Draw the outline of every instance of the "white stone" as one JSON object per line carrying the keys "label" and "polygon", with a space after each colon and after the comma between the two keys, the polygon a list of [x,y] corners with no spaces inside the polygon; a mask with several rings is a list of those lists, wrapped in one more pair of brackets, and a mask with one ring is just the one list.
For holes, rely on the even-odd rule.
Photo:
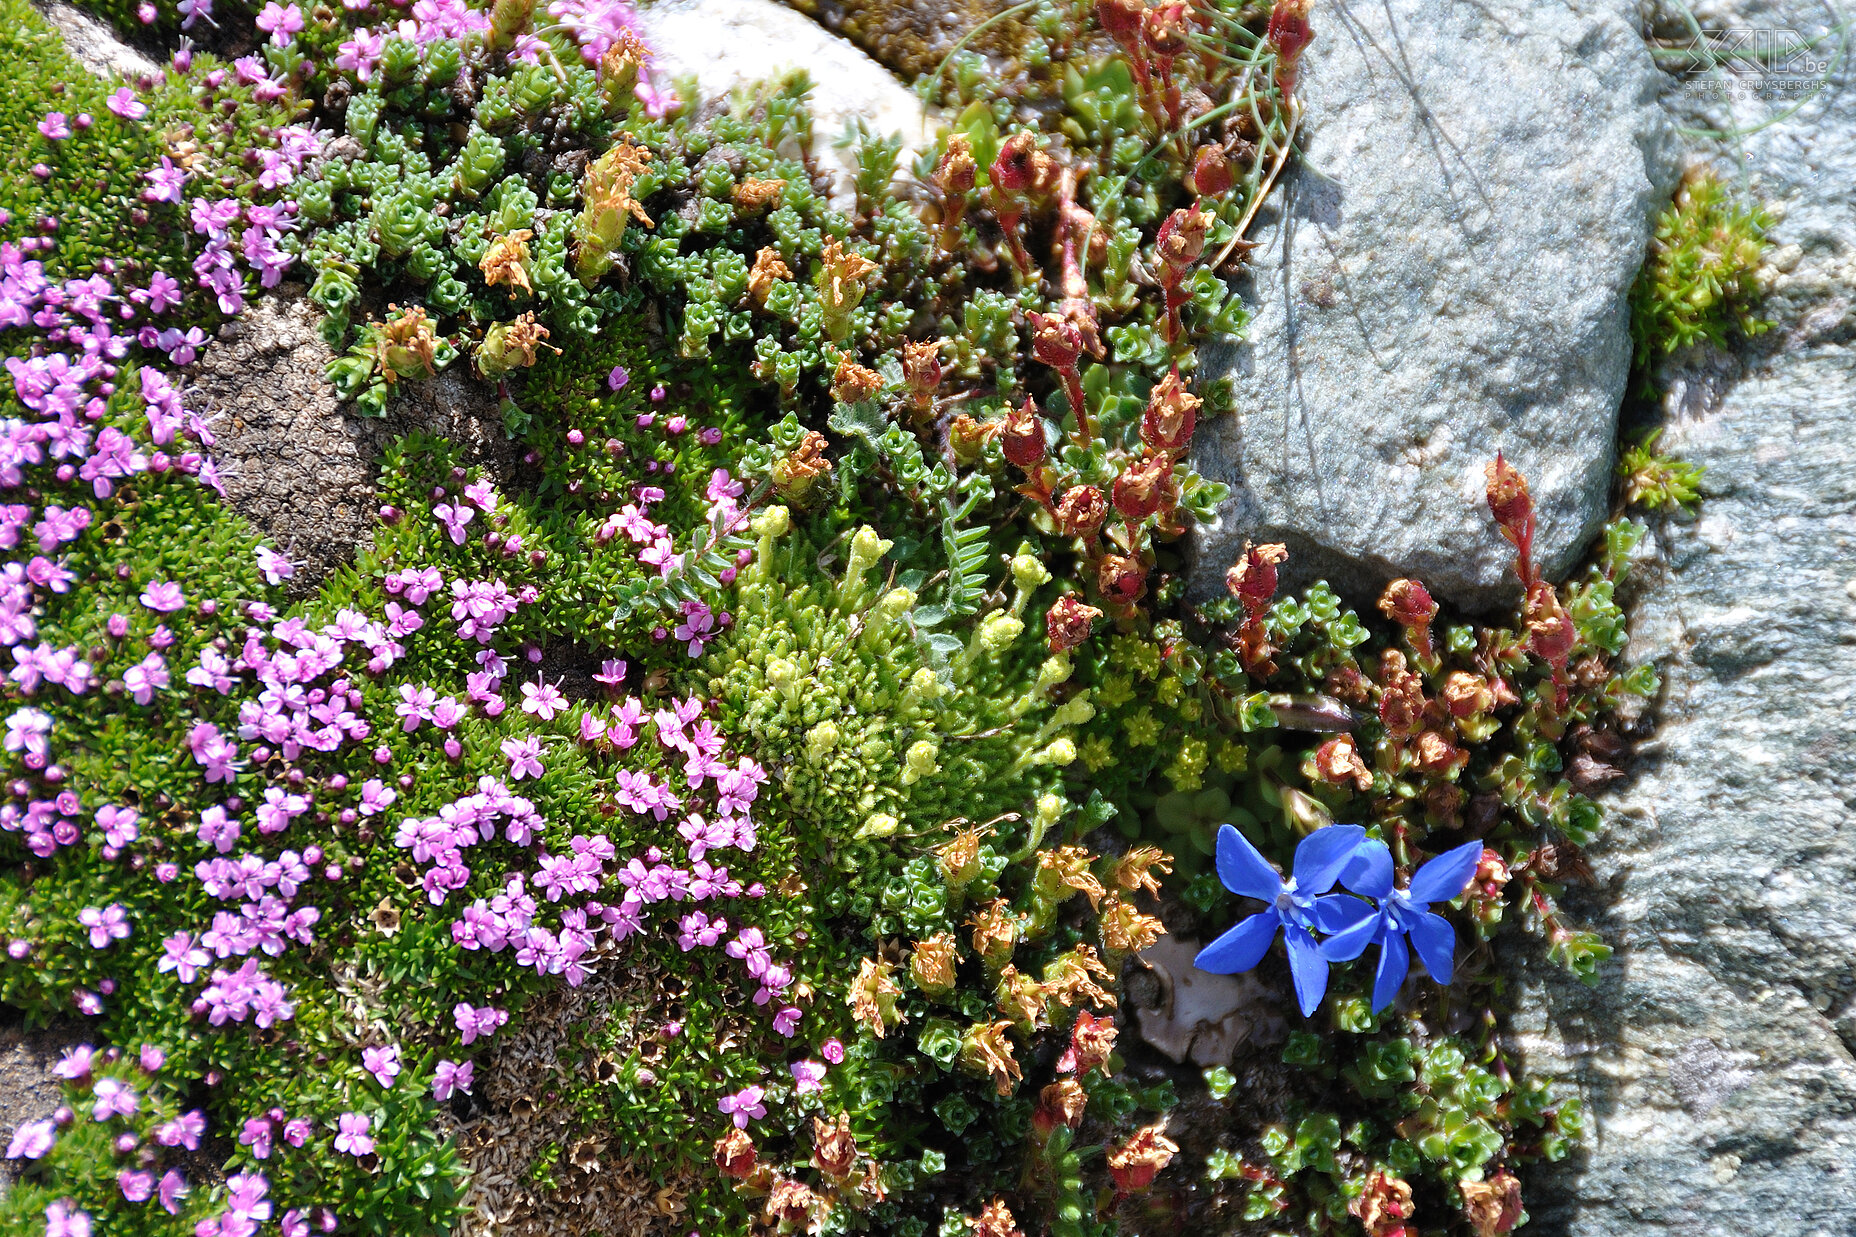
{"label": "white stone", "polygon": [[694,74],[704,95],[713,97],[771,78],[791,68],[805,68],[814,83],[810,99],[814,117],[813,156],[833,174],[832,205],[843,211],[855,204],[852,179],[857,167],[853,153],[833,146],[852,121],[860,119],[878,136],[901,135],[906,146],[898,166],[901,172],[933,137],[931,122],[920,99],[885,68],[848,41],[830,33],[800,13],[771,0],[661,0],[639,14],[656,55],[653,70],[673,77]]}

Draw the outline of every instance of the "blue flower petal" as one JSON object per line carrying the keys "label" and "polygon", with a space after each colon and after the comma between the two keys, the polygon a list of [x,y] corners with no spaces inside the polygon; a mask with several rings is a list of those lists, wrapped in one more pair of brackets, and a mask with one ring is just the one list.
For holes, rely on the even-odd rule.
{"label": "blue flower petal", "polygon": [[1318,900],[1315,915],[1318,928],[1330,935],[1321,944],[1322,955],[1331,962],[1349,961],[1359,957],[1370,944],[1386,935],[1393,935],[1383,913],[1364,901],[1344,895],[1332,895]]}
{"label": "blue flower petal", "polygon": [[1297,848],[1294,860],[1295,889],[1299,895],[1319,895],[1330,890],[1365,836],[1365,830],[1357,825],[1330,825],[1316,830],[1303,839]]}
{"label": "blue flower petal", "polygon": [[1282,922],[1274,908],[1245,918],[1202,949],[1195,958],[1194,964],[1197,969],[1215,974],[1232,974],[1250,970],[1258,964],[1268,950]]}
{"label": "blue flower petal", "polygon": [[1356,893],[1378,899],[1386,898],[1393,889],[1394,865],[1390,852],[1385,843],[1376,839],[1367,839],[1360,844],[1340,876],[1341,883]]}
{"label": "blue flower petal", "polygon": [[1343,931],[1374,915],[1375,907],[1365,900],[1340,893],[1336,893],[1316,898],[1314,904],[1313,923],[1314,929],[1326,934],[1331,934]]}
{"label": "blue flower petal", "polygon": [[1381,941],[1381,950],[1373,990],[1373,1012],[1378,1013],[1393,1001],[1409,969],[1409,952],[1403,936],[1389,931]]}
{"label": "blue flower petal", "polygon": [[1234,825],[1224,824],[1219,831],[1216,848],[1216,867],[1222,883],[1233,893],[1272,902],[1284,888],[1282,878]]}
{"label": "blue flower petal", "polygon": [[1290,964],[1299,1006],[1304,1017],[1311,1017],[1324,996],[1329,974],[1329,967],[1312,935],[1303,929],[1291,927],[1284,929]]}
{"label": "blue flower petal", "polygon": [[1418,955],[1435,981],[1446,986],[1452,983],[1456,937],[1453,928],[1448,921],[1432,912],[1412,917],[1409,924],[1410,939]]}
{"label": "blue flower petal", "polygon": [[1412,878],[1408,892],[1411,901],[1423,903],[1447,902],[1460,895],[1474,873],[1484,848],[1480,841],[1467,843],[1434,857],[1419,868]]}

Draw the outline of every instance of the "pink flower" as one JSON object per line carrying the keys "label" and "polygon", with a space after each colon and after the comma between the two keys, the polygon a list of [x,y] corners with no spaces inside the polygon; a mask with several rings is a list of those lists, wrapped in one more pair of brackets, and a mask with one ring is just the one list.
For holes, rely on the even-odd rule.
{"label": "pink flower", "polygon": [[97,1080],[92,1089],[93,1104],[92,1115],[96,1121],[105,1121],[114,1116],[128,1117],[134,1115],[139,1109],[139,1096],[135,1090],[119,1080],[111,1077],[104,1077]]}
{"label": "pink flower", "polygon": [[392,1046],[385,1047],[368,1047],[363,1050],[363,1066],[366,1071],[373,1075],[379,1086],[390,1089],[402,1069],[398,1047]]}
{"label": "pink flower", "polygon": [[39,1159],[49,1151],[56,1139],[56,1128],[53,1121],[48,1118],[23,1124],[16,1130],[6,1153],[8,1159]]}
{"label": "pink flower", "polygon": [[177,582],[169,581],[150,582],[140,596],[140,601],[148,609],[161,613],[170,613],[181,609],[186,605],[183,590]]}
{"label": "pink flower", "polygon": [[829,1063],[838,1064],[844,1060],[845,1052],[843,1045],[835,1036],[822,1043],[820,1053]]}
{"label": "pink flower", "polygon": [[455,1092],[470,1094],[474,1075],[474,1064],[468,1061],[459,1063],[441,1059],[437,1064],[434,1077],[434,1098],[440,1102],[450,1099]]}
{"label": "pink flower", "polygon": [[294,575],[295,567],[287,558],[268,546],[258,546],[255,552],[256,564],[268,583],[274,586]]}
{"label": "pink flower", "polygon": [[556,714],[569,706],[566,698],[557,685],[538,679],[535,683],[523,683],[520,688],[523,699],[521,707],[523,711],[537,716],[546,721],[552,720]]}
{"label": "pink flower", "polygon": [[133,92],[127,87],[119,87],[105,102],[111,112],[126,120],[138,120],[146,116],[148,109],[146,105],[137,100]]}
{"label": "pink flower", "polygon": [[507,1022],[508,1015],[506,1011],[490,1007],[474,1008],[467,1003],[461,1003],[454,1007],[454,1021],[461,1034],[461,1041],[466,1047],[477,1038],[487,1038]]}
{"label": "pink flower", "polygon": [[139,1203],[147,1201],[154,1191],[155,1178],[150,1172],[125,1169],[118,1173],[117,1179],[120,1191],[126,1201]]}
{"label": "pink flower", "polygon": [[370,81],[383,53],[386,37],[384,33],[375,34],[367,27],[360,27],[354,31],[353,38],[339,45],[335,66],[355,73],[358,80],[364,84]]}
{"label": "pink flower", "polygon": [[47,140],[60,141],[70,138],[71,132],[65,114],[54,111],[46,114],[38,124],[38,130]]}
{"label": "pink flower", "polygon": [[86,1044],[79,1044],[74,1048],[66,1048],[64,1057],[52,1069],[52,1077],[60,1077],[69,1083],[82,1083],[97,1065],[97,1050]]}
{"label": "pink flower", "polygon": [[826,1065],[807,1059],[792,1063],[789,1068],[795,1082],[796,1094],[801,1095],[822,1091],[822,1080],[826,1072]]}
{"label": "pink flower", "polygon": [[798,1007],[789,1005],[783,1008],[778,1012],[773,1020],[773,1027],[776,1032],[786,1038],[791,1038],[795,1035],[802,1017],[802,1012]]}
{"label": "pink flower", "polygon": [[512,738],[503,740],[500,745],[500,749],[510,761],[512,779],[539,778],[546,771],[541,761],[541,740],[539,736],[532,735],[520,740]]}
{"label": "pink flower", "polygon": [[715,624],[713,614],[707,605],[699,601],[688,601],[682,607],[684,621],[675,628],[672,634],[680,641],[686,641],[688,655],[692,658],[701,657],[706,641],[714,638],[712,634]]}
{"label": "pink flower", "polygon": [[376,1141],[369,1136],[370,1118],[364,1114],[345,1112],[338,1117],[338,1133],[333,1144],[336,1151],[360,1157],[373,1151]]}
{"label": "pink flower", "polygon": [[47,1224],[44,1237],[92,1237],[91,1219],[87,1212],[75,1209],[70,1200],[59,1200],[49,1205],[44,1212]]}
{"label": "pink flower", "polygon": [[169,1169],[162,1177],[157,1188],[158,1197],[162,1207],[171,1214],[178,1215],[180,1208],[179,1200],[187,1195],[190,1191],[185,1179],[177,1170]]}
{"label": "pink flower", "polygon": [[300,8],[294,3],[284,7],[271,0],[255,19],[256,27],[271,34],[271,43],[280,47],[289,46],[295,34],[304,29],[304,21]]}
{"label": "pink flower", "polygon": [[126,909],[119,903],[113,903],[102,909],[87,907],[79,911],[78,922],[89,930],[89,940],[93,949],[105,948],[114,940],[124,939],[130,935],[131,927],[126,919]]}
{"label": "pink flower", "polygon": [[719,1112],[732,1116],[736,1128],[745,1129],[750,1119],[764,1118],[767,1110],[762,1102],[765,1094],[764,1089],[757,1085],[750,1085],[735,1093],[724,1097],[718,1103]]}
{"label": "pink flower", "polygon": [[466,538],[465,526],[474,519],[476,512],[473,508],[460,505],[454,507],[448,504],[439,503],[432,508],[434,518],[444,526],[452,543],[459,546],[464,545]]}

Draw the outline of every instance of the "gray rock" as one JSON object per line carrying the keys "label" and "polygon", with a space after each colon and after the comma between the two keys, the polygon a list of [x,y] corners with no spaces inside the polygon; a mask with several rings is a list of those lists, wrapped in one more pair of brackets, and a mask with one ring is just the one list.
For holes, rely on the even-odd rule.
{"label": "gray rock", "polygon": [[843,211],[855,204],[852,178],[857,168],[853,152],[832,145],[853,120],[862,120],[876,136],[902,135],[905,147],[898,167],[906,169],[931,135],[923,102],[882,66],[857,47],[774,0],[663,0],[642,10],[639,15],[655,53],[654,70],[673,77],[694,74],[704,95],[714,97],[796,68],[806,69],[815,85],[810,100],[815,119],[811,155],[833,176],[832,204]]}
{"label": "gray rock", "polygon": [[1417,575],[1439,596],[1477,610],[1507,601],[1509,555],[1482,503],[1484,465],[1501,449],[1527,474],[1540,511],[1540,559],[1553,572],[1575,562],[1606,512],[1616,421],[1630,355],[1625,294],[1643,258],[1651,219],[1672,186],[1653,64],[1639,36],[1631,0],[1392,1],[1324,9],[1299,92],[1306,102],[1306,164],[1260,218],[1245,294],[1255,311],[1246,343],[1204,350],[1204,372],[1234,377],[1238,410],[1199,431],[1194,462],[1203,474],[1233,485],[1233,498],[1200,537],[1198,587],[1213,592],[1246,538],[1289,544],[1288,584],[1323,576],[1357,598],[1395,575]]}
{"label": "gray rock", "polygon": [[332,353],[317,332],[321,313],[304,298],[302,287],[287,287],[254,301],[241,317],[225,325],[187,374],[187,404],[211,418],[227,502],[303,565],[292,582],[293,589],[306,592],[368,540],[378,506],[375,491],[379,455],[390,441],[416,428],[445,436],[503,481],[514,471],[513,446],[506,440],[493,393],[466,374],[467,362],[460,361],[428,383],[403,383],[384,419],[363,418],[338,401],[322,375]]}
{"label": "gray rock", "polygon": [[[1593,1131],[1576,1159],[1535,1172],[1527,1202],[1540,1237],[1649,1237],[1654,1234],[1837,1237],[1856,1231],[1856,674],[1856,270],[1856,111],[1849,106],[1856,86],[1847,58],[1835,91],[1773,127],[1702,147],[1781,213],[1766,311],[1776,328],[1724,358],[1682,358],[1669,368],[1667,449],[1709,468],[1700,515],[1656,530],[1662,565],[1635,606],[1632,657],[1655,659],[1663,668],[1662,724],[1631,782],[1604,796],[1615,823],[1588,855],[1603,887],[1575,908],[1619,949],[1595,990],[1568,982],[1542,960],[1524,970],[1515,1039],[1535,1071],[1562,1074],[1585,1098]],[[1689,130],[1755,126],[1788,104],[1743,98],[1724,103],[1673,83],[1667,102]],[[1769,6],[1701,13],[1704,28],[1797,26],[1802,20]]]}
{"label": "gray rock", "polygon": [[119,75],[128,78],[159,73],[159,67],[143,53],[120,41],[106,23],[62,0],[34,0],[35,6],[48,22],[62,37],[68,53],[86,69],[100,77],[111,78]]}

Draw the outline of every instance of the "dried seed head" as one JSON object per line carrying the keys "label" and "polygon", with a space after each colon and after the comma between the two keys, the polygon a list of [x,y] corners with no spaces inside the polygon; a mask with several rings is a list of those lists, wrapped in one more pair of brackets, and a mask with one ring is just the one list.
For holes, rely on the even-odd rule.
{"label": "dried seed head", "polygon": [[1137,559],[1117,554],[1108,554],[1098,561],[1097,582],[1099,590],[1105,598],[1119,605],[1130,605],[1145,594],[1147,570]]}
{"label": "dried seed head", "polygon": [[947,148],[940,161],[934,177],[937,186],[946,194],[952,196],[965,195],[973,189],[976,182],[977,164],[973,156],[970,142],[965,134],[956,132],[949,137]]}
{"label": "dried seed head", "polygon": [[765,209],[778,208],[786,185],[784,178],[746,178],[738,184],[732,194],[736,206],[746,212],[753,213]]}
{"label": "dried seed head", "polygon": [[1109,505],[1099,489],[1086,485],[1077,485],[1065,491],[1056,505],[1055,514],[1059,530],[1065,536],[1092,538],[1098,533],[1108,514]]}
{"label": "dried seed head", "polygon": [[1058,1125],[1074,1129],[1079,1126],[1087,1103],[1087,1094],[1075,1079],[1064,1078],[1043,1087],[1032,1116],[1032,1125],[1040,1138],[1046,1138]]}
{"label": "dried seed head", "polygon": [[770,246],[759,250],[748,276],[747,294],[755,304],[764,306],[769,292],[775,282],[792,278],[792,272],[784,262],[778,250]]}
{"label": "dried seed head", "polygon": [[1047,613],[1047,637],[1050,651],[1056,653],[1079,647],[1090,635],[1094,620],[1102,616],[1102,610],[1082,603],[1073,596],[1066,595],[1055,602]]}
{"label": "dried seed head", "polygon": [[531,230],[519,229],[492,241],[479,264],[486,283],[491,287],[504,283],[529,295],[533,290],[525,267],[531,258],[527,241],[534,235]]}
{"label": "dried seed head", "polygon": [[1139,1130],[1123,1144],[1109,1151],[1108,1164],[1111,1176],[1118,1190],[1128,1192],[1146,1189],[1179,1150],[1178,1145],[1163,1136],[1166,1122],[1162,1120]]}
{"label": "dried seed head", "polygon": [[1142,440],[1150,450],[1157,452],[1181,452],[1188,445],[1196,425],[1196,419],[1203,402],[1186,389],[1175,366],[1164,379],[1153,387],[1143,418],[1141,430]]}
{"label": "dried seed head", "polygon": [[931,996],[941,996],[953,990],[956,979],[955,969],[958,960],[956,944],[952,933],[944,931],[914,945],[909,961],[910,974],[918,989]]}
{"label": "dried seed head", "polygon": [[1327,741],[1318,748],[1313,758],[1316,774],[1322,780],[1339,786],[1351,781],[1360,792],[1371,790],[1374,776],[1361,759],[1354,741],[1350,735],[1340,735]]}
{"label": "dried seed head", "polygon": [[1003,1019],[989,1023],[974,1023],[963,1036],[959,1059],[963,1067],[992,1079],[998,1096],[1010,1095],[1022,1076],[1021,1068],[1014,1055],[1012,1046],[1007,1034],[1012,1025],[1011,1021]]}
{"label": "dried seed head", "polygon": [[855,1141],[849,1129],[850,1119],[848,1113],[840,1113],[834,1121],[813,1118],[815,1141],[811,1162],[813,1167],[828,1177],[840,1180],[849,1176],[855,1167],[857,1152]]}
{"label": "dried seed head", "polygon": [[1016,1227],[1013,1215],[1002,1199],[996,1198],[982,1210],[979,1217],[966,1217],[966,1221],[972,1230],[970,1237],[1024,1237],[1023,1232]]}
{"label": "dried seed head", "polygon": [[884,381],[880,374],[856,363],[851,354],[846,353],[840,359],[834,375],[831,391],[834,400],[846,404],[852,404],[871,399],[881,391]]}

